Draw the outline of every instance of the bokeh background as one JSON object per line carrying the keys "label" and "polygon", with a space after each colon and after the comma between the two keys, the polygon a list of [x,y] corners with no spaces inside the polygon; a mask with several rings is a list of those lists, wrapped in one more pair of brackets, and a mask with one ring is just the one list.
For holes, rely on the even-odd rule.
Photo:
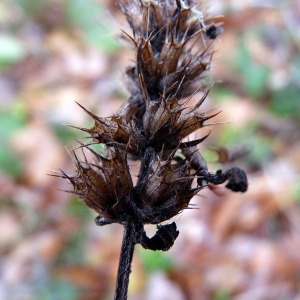
{"label": "bokeh background", "polygon": [[[75,100],[100,116],[109,116],[125,101],[127,94],[124,84],[124,70],[133,58],[133,53],[118,39],[122,25],[114,1],[104,0],[9,0],[0,2],[0,275],[0,300],[37,300],[112,299],[122,236],[122,227],[116,224],[100,228],[94,225],[95,213],[82,204],[78,198],[61,191],[70,187],[66,181],[46,175],[61,168],[71,174],[73,167],[67,149],[77,146],[76,139],[84,139],[84,133],[64,125],[91,126],[92,122],[76,104]],[[202,191],[193,201],[195,209],[185,211],[176,218],[180,234],[173,248],[168,253],[146,251],[136,246],[128,299],[187,300],[300,300],[300,35],[300,1],[215,0],[207,2],[212,14],[224,15],[224,32],[216,42],[216,51],[212,68],[212,77],[215,83],[205,105],[205,109],[216,107],[223,112],[215,119],[225,123],[214,127],[210,136],[201,148],[212,170],[238,165],[245,169],[249,177],[249,191],[245,194],[233,194],[222,188]],[[217,153],[218,147],[245,147],[251,149],[248,155],[237,161],[220,164]]]}

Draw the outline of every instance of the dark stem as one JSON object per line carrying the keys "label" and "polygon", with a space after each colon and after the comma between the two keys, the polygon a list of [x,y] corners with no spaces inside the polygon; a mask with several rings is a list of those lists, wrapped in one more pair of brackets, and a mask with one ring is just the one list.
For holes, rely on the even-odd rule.
{"label": "dark stem", "polygon": [[[118,270],[116,285],[115,295],[114,300],[127,300],[127,295],[129,282],[129,278],[131,271],[131,266],[135,244],[140,241],[143,230],[144,230],[142,224],[138,222],[138,217],[134,210],[131,211],[132,217],[128,219],[124,225],[124,232]],[[153,148],[148,148],[145,152],[143,157],[141,161],[141,165],[136,188],[136,192],[143,183],[147,180],[149,175],[151,172],[154,159],[155,152]],[[140,202],[139,198],[132,195],[133,199],[128,204],[129,207]]]}
{"label": "dark stem", "polygon": [[129,278],[131,271],[131,264],[133,256],[134,249],[135,243],[135,229],[134,222],[130,219],[124,226],[124,232],[120,257],[117,277],[115,294],[114,299],[117,300],[127,300],[127,295],[129,282]]}
{"label": "dark stem", "polygon": [[152,166],[154,161],[155,156],[155,152],[153,148],[149,147],[150,148],[147,148],[141,160],[141,164],[139,173],[138,178],[137,186],[138,186],[145,182],[148,178],[152,170]]}

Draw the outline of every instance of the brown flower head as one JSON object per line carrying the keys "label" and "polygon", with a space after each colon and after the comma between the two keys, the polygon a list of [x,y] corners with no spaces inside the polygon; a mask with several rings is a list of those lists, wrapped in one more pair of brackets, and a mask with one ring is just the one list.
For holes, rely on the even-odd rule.
{"label": "brown flower head", "polygon": [[[221,31],[219,24],[212,18],[207,17],[193,1],[173,0],[119,0],[119,5],[128,22],[131,33],[124,33],[124,37],[132,43],[135,51],[135,61],[127,70],[129,98],[114,115],[108,118],[99,117],[84,109],[94,120],[94,125],[91,129],[80,128],[91,136],[93,143],[103,144],[105,148],[101,154],[95,152],[86,145],[81,145],[94,155],[93,163],[85,157],[81,162],[74,152],[77,171],[76,176],[61,175],[72,183],[74,193],[99,214],[97,225],[103,225],[114,222],[125,224],[133,220],[136,225],[135,231],[139,233],[135,239],[146,248],[166,250],[172,245],[178,234],[174,224],[159,227],[156,235],[151,240],[146,236],[142,228],[145,223],[158,224],[173,217],[186,208],[194,195],[205,186],[212,184],[220,184],[228,181],[226,187],[234,191],[245,191],[247,187],[247,178],[244,172],[236,167],[223,172],[219,170],[214,174],[209,172],[205,161],[199,151],[198,146],[208,135],[188,142],[184,141],[192,132],[214,123],[208,121],[217,114],[203,111],[201,107],[208,94],[209,88],[203,81],[209,69],[213,53],[213,41]],[[129,156],[140,161],[141,165],[136,185],[134,186],[128,165]],[[187,106],[191,99],[199,90],[202,94],[201,98],[194,106]]]}
{"label": "brown flower head", "polygon": [[106,148],[105,157],[86,146],[85,147],[94,157],[93,162],[88,161],[85,155],[82,162],[73,150],[77,172],[76,176],[69,176],[63,172],[61,176],[69,180],[73,186],[73,193],[77,194],[84,201],[86,205],[95,210],[95,211],[106,219],[112,220],[116,219],[116,216],[113,207],[121,203],[125,203],[128,196],[132,190],[133,186],[128,166],[124,147],[114,143],[113,147]]}
{"label": "brown flower head", "polygon": [[131,1],[121,0],[120,6],[132,30],[132,36],[126,35],[133,43],[136,53],[136,62],[128,69],[127,74],[130,80],[128,86],[131,96],[118,112],[126,122],[132,124],[133,131],[137,131],[141,141],[132,152],[143,152],[148,146],[153,147],[156,151],[176,149],[180,141],[194,131],[205,126],[204,122],[214,116],[208,116],[199,108],[207,96],[207,92],[193,108],[186,108],[187,103],[196,92],[206,87],[202,79],[206,77],[213,54],[212,41],[207,36],[207,31],[215,27],[215,38],[217,35],[218,29],[211,19],[204,20],[203,13],[196,8],[190,1],[189,5],[183,1]]}
{"label": "brown flower head", "polygon": [[202,186],[192,187],[194,177],[189,173],[191,172],[189,162],[183,161],[185,160],[173,164],[170,158],[166,162],[158,164],[154,172],[150,175],[145,184],[143,184],[139,192],[139,196],[140,196],[144,206],[144,209],[147,213],[144,222],[147,223],[152,223],[156,224],[162,222],[171,218],[187,207],[191,199],[201,188]]}

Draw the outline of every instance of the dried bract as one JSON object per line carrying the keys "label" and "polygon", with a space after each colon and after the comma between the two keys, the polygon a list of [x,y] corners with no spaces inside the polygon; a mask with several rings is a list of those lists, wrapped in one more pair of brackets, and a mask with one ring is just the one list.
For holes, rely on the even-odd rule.
{"label": "dried bract", "polygon": [[[199,151],[198,145],[208,138],[208,133],[196,140],[185,140],[194,132],[207,126],[215,124],[209,121],[218,113],[209,113],[201,108],[208,94],[210,88],[204,80],[210,67],[213,54],[213,42],[223,30],[213,18],[209,18],[194,1],[172,0],[119,0],[119,5],[129,25],[123,36],[133,45],[135,53],[135,61],[127,70],[129,98],[112,117],[106,118],[97,116],[82,107],[94,119],[94,126],[88,129],[79,128],[88,133],[93,143],[102,144],[104,149],[101,153],[95,152],[86,145],[81,145],[93,158],[80,160],[74,152],[77,173],[73,177],[63,173],[59,175],[69,180],[73,186],[73,193],[77,194],[85,203],[99,214],[96,223],[101,226],[114,222],[126,225],[134,223],[135,241],[147,249],[158,250],[168,250],[173,244],[178,234],[175,223],[158,227],[156,235],[150,239],[145,234],[143,224],[158,224],[175,216],[188,207],[192,197],[208,184],[221,184],[228,180],[226,187],[236,192],[247,190],[247,178],[243,170],[236,168],[232,168],[223,173],[220,169],[214,174],[208,172],[207,164]],[[141,165],[136,184],[134,186],[128,163],[129,158],[139,160]],[[193,106],[191,100],[200,91],[202,96]]]}
{"label": "dried bract", "polygon": [[77,170],[77,174],[74,176],[69,176],[64,173],[60,176],[69,180],[73,186],[73,193],[77,194],[85,203],[88,206],[93,209],[104,218],[111,221],[115,220],[120,217],[116,213],[114,208],[121,205],[125,205],[127,199],[133,188],[133,185],[127,162],[126,152],[123,148],[116,144],[114,146],[107,149],[105,156],[95,152],[89,148],[85,147],[94,157],[93,162],[90,162],[85,158],[82,162],[73,151]]}

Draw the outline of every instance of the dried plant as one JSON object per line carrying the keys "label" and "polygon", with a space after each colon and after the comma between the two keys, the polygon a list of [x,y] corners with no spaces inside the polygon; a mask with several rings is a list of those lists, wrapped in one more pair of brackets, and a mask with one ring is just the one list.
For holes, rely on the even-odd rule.
{"label": "dried plant", "polygon": [[[72,192],[80,197],[86,204],[100,215],[96,219],[96,224],[101,226],[112,223],[119,223],[125,226],[117,279],[115,299],[127,299],[127,290],[132,258],[135,244],[139,243],[146,249],[167,251],[173,244],[179,233],[175,223],[158,225],[162,222],[168,220],[189,207],[189,203],[193,196],[206,186],[221,184],[228,180],[226,187],[235,192],[245,192],[247,188],[247,177],[242,169],[232,168],[224,172],[218,170],[215,174],[208,172],[207,165],[197,146],[209,136],[207,135],[197,140],[187,141],[188,136],[199,129],[216,124],[210,121],[216,114],[203,111],[201,106],[208,94],[209,87],[204,81],[210,68],[213,52],[213,42],[222,30],[216,18],[205,16],[204,8],[190,0],[119,0],[119,6],[126,19],[131,31],[124,31],[124,36],[133,46],[135,53],[135,62],[126,70],[130,97],[113,116],[106,118],[99,117],[84,109],[94,120],[94,126],[88,129],[79,128],[89,134],[95,144],[103,144],[106,148],[100,153],[93,151],[88,144],[80,144],[81,148],[92,153],[93,161],[85,157],[82,162],[73,150],[77,171],[76,175],[70,176],[63,172],[58,175],[69,180],[73,186]],[[128,163],[129,159],[141,161],[137,184],[133,183]],[[143,224],[157,224],[157,233],[151,238],[147,237]],[[203,95],[195,105],[189,106],[189,102],[200,91]]]}

